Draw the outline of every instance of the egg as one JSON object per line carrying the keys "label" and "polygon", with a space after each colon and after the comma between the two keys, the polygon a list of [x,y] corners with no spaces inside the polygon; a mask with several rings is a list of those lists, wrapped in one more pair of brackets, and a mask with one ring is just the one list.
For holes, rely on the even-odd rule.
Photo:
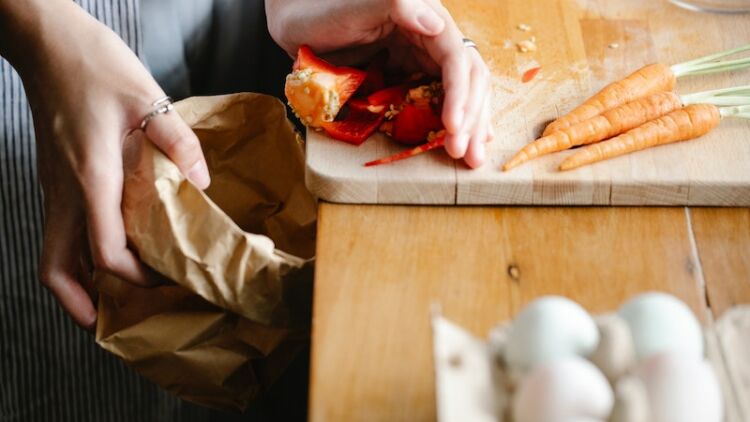
{"label": "egg", "polygon": [[523,309],[512,323],[507,336],[505,347],[505,361],[512,373],[522,373],[542,363],[573,356],[587,356],[596,349],[599,339],[599,334],[594,320],[580,305],[564,297],[548,296],[535,300]]}
{"label": "egg", "polygon": [[651,420],[649,406],[647,391],[645,386],[641,380],[634,376],[624,376],[617,381],[614,388],[615,402],[609,422],[646,422]]}
{"label": "egg", "polygon": [[605,375],[612,382],[616,380],[634,366],[635,362],[635,354],[632,337],[627,322],[622,318],[615,314],[611,314],[599,317],[596,320],[600,338],[598,346],[589,358]]}
{"label": "egg", "polygon": [[703,356],[703,340],[701,326],[688,306],[673,296],[664,293],[652,292],[639,295],[629,301],[622,306],[618,313],[628,324],[632,335],[636,355],[639,360],[657,353],[672,351],[698,358]]}
{"label": "egg", "polygon": [[681,353],[668,352],[653,355],[642,362],[635,373],[643,382],[647,392],[651,416],[653,421],[666,422],[722,422],[724,413],[721,389],[712,366],[705,360]]}
{"label": "egg", "polygon": [[612,410],[614,401],[612,389],[603,374],[593,364],[579,357],[571,357],[553,361],[536,366],[522,378],[513,398],[513,421],[524,422],[606,421]]}

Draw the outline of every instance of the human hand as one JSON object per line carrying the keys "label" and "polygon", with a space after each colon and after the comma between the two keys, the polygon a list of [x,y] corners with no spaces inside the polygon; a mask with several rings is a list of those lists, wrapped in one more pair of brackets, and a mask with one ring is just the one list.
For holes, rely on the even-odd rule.
{"label": "human hand", "polygon": [[[123,182],[123,145],[126,135],[139,126],[141,121],[153,108],[151,103],[165,94],[132,52],[119,37],[69,0],[28,1],[38,6],[18,12],[30,19],[45,19],[37,34],[25,34],[25,41],[34,47],[26,55],[10,54],[23,80],[33,114],[37,143],[39,177],[44,193],[45,219],[44,241],[39,277],[77,324],[92,329],[96,318],[90,273],[92,268],[140,285],[149,284],[148,271],[128,246],[121,209]],[[210,182],[206,164],[197,137],[175,112],[154,117],[146,128],[146,135],[174,161],[183,173],[199,188],[206,188]]]}
{"label": "human hand", "polygon": [[266,0],[266,9],[270,31],[275,41],[292,56],[301,44],[308,44],[318,53],[336,52],[336,61],[354,62],[361,61],[381,48],[387,47],[395,64],[411,70],[417,65],[423,70],[435,74],[441,73],[446,96],[442,119],[448,133],[445,149],[453,158],[463,158],[470,167],[479,167],[485,159],[485,145],[494,135],[490,119],[490,89],[489,72],[478,50],[465,47],[461,32],[447,10],[436,0],[355,0],[343,2],[335,0],[318,0],[312,7],[307,0]]}

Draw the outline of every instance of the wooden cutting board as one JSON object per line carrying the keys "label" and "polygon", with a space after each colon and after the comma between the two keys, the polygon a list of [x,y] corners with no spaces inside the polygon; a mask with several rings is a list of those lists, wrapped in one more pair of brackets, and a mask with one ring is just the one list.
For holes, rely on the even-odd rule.
{"label": "wooden cutting board", "polygon": [[[404,149],[378,134],[357,148],[328,138],[317,132],[307,131],[307,183],[312,192],[324,200],[345,203],[600,205],[691,205],[750,206],[750,122],[738,119],[726,119],[718,129],[700,139],[646,150],[568,172],[557,172],[557,166],[571,151],[549,155],[506,173],[499,167],[519,148],[539,136],[546,123],[566,112],[612,80],[623,77],[645,64],[657,61],[673,64],[750,42],[750,17],[746,15],[715,15],[685,11],[664,0],[629,0],[625,3],[605,0],[444,0],[466,36],[476,41],[492,73],[493,111],[496,140],[488,146],[488,162],[479,170],[469,170],[461,161],[453,161],[441,150],[389,165],[364,168],[363,163]],[[750,69],[726,74],[680,78],[676,92],[686,93],[750,83]],[[520,53],[515,43],[534,36],[538,47],[536,52]],[[520,82],[524,71],[541,65],[541,72],[529,83]],[[527,32],[517,29],[520,23],[532,28]]]}

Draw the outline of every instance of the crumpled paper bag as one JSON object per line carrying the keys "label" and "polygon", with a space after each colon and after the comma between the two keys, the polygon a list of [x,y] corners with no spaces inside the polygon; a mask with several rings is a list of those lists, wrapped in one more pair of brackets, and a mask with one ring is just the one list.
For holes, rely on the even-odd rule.
{"label": "crumpled paper bag", "polygon": [[274,98],[258,94],[237,94],[228,96],[193,98],[176,103],[176,110],[193,129],[201,141],[213,182],[205,194],[188,182],[175,166],[137,130],[126,141],[126,173],[122,206],[128,240],[142,261],[171,283],[155,288],[139,288],[105,274],[95,275],[100,294],[96,341],[105,349],[117,355],[143,376],[185,399],[209,406],[242,409],[280,374],[308,333],[312,284],[312,260],[315,240],[316,202],[304,187],[304,157],[301,142],[287,119],[284,106]]}

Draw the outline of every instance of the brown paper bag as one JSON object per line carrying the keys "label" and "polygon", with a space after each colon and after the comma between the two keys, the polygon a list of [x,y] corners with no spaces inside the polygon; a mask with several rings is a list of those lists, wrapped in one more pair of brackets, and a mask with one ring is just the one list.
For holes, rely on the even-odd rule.
{"label": "brown paper bag", "polygon": [[96,274],[100,295],[96,342],[121,358],[142,375],[187,400],[216,407],[244,408],[257,393],[267,387],[287,364],[307,332],[309,324],[316,203],[304,186],[304,159],[301,142],[286,118],[284,106],[277,99],[257,94],[240,94],[217,97],[193,98],[177,103],[175,108],[200,138],[212,177],[212,186],[204,193],[188,182],[171,162],[136,130],[126,142],[126,174],[122,207],[129,242],[144,262],[171,283],[154,289],[138,288],[108,275]]}

